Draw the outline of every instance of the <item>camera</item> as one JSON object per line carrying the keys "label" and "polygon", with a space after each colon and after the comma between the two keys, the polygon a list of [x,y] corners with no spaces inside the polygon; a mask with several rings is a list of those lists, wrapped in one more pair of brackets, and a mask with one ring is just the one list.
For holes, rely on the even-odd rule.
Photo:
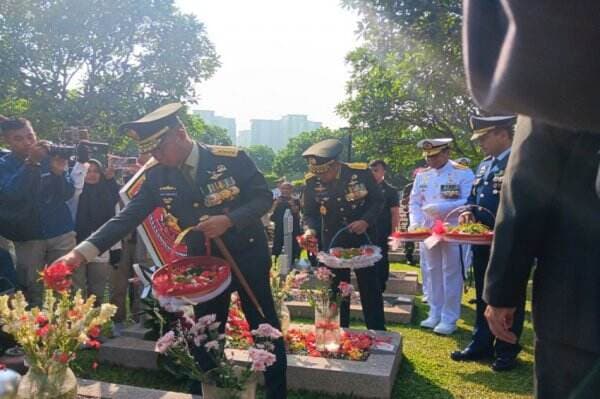
{"label": "camera", "polygon": [[48,148],[48,155],[51,157],[57,156],[63,159],[69,159],[76,154],[76,147],[74,146],[68,145],[50,144]]}

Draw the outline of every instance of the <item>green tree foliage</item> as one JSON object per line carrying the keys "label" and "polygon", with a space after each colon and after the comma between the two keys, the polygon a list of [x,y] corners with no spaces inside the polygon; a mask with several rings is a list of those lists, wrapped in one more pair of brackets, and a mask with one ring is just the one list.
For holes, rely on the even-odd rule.
{"label": "green tree foliage", "polygon": [[393,171],[408,176],[413,168],[420,162],[420,153],[414,146],[421,138],[450,137],[455,140],[455,156],[479,157],[469,139],[468,116],[474,112],[475,108],[467,91],[463,72],[460,37],[461,15],[461,0],[407,0],[399,1],[377,0],[343,0],[344,5],[359,12],[361,19],[357,30],[365,43],[347,55],[347,61],[352,69],[351,78],[347,85],[347,99],[338,106],[338,112],[348,120],[354,133],[354,144],[358,150],[388,161]]}
{"label": "green tree foliage", "polygon": [[190,114],[183,114],[183,120],[188,132],[192,138],[205,144],[212,145],[224,145],[228,146],[233,145],[228,135],[226,129],[221,128],[213,125],[209,125],[204,122],[201,117]]}
{"label": "green tree foliage", "polygon": [[273,149],[265,145],[252,145],[245,149],[249,156],[254,162],[260,171],[266,174],[271,173],[273,168],[273,162],[275,157],[275,153]]}
{"label": "green tree foliage", "polygon": [[[67,125],[83,125],[91,127],[93,138],[116,142],[115,127],[169,101],[194,100],[194,85],[210,77],[219,65],[218,57],[202,23],[193,16],[183,14],[174,6],[174,0],[3,0],[0,5],[0,113],[13,114],[18,113],[30,118],[41,135],[53,139]],[[14,107],[21,102],[26,107]]]}

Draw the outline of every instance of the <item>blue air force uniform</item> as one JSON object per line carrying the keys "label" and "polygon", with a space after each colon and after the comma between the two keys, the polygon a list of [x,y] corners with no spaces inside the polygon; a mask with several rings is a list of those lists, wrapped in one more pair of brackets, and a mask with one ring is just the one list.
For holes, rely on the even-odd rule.
{"label": "blue air force uniform", "polygon": [[[471,343],[464,351],[452,353],[455,360],[475,360],[468,357],[480,358],[486,356],[495,356],[500,360],[500,368],[504,365],[511,365],[520,350],[519,344],[512,344],[496,339],[491,333],[484,315],[486,304],[482,299],[484,279],[490,254],[490,247],[485,245],[472,245],[476,295],[476,319]],[[495,157],[491,156],[486,157],[477,167],[475,178],[467,203],[476,221],[493,229],[495,223],[494,219],[498,209],[505,170],[510,156],[510,147]],[[471,140],[476,140],[484,135],[497,129],[512,129],[516,117],[472,117],[471,122],[474,132]],[[521,305],[516,312],[512,330],[519,337],[523,324],[523,305]]]}
{"label": "blue air force uniform", "polygon": [[[309,171],[304,192],[304,218],[305,228],[317,232],[320,228],[321,250],[327,251],[331,246],[348,248],[357,247],[368,243],[368,237],[376,239],[376,221],[383,204],[383,194],[366,164],[349,164],[338,162],[337,158],[343,147],[339,140],[331,139],[314,144],[302,154],[309,161]],[[355,269],[365,323],[368,329],[385,330],[383,299],[376,267]],[[336,238],[336,233],[356,220],[365,220],[369,226],[365,235],[359,235],[343,230]],[[340,281],[350,282],[350,269],[332,269],[335,276],[331,286],[332,290],[336,291]],[[340,306],[340,319],[342,327],[349,327],[350,305],[348,301],[343,301]],[[337,177],[329,183],[321,180],[320,173],[324,173],[334,165],[338,165]]]}
{"label": "blue air force uniform", "polygon": [[[280,326],[276,313],[269,282],[270,260],[267,239],[260,217],[271,208],[272,195],[263,176],[245,153],[233,147],[208,146],[195,142],[191,152],[182,167],[168,167],[151,160],[146,166],[145,178],[138,193],[123,210],[76,248],[87,259],[96,252],[103,252],[136,228],[156,207],[163,207],[182,230],[198,223],[203,215],[227,215],[234,225],[221,236],[257,298],[267,318],[262,318],[243,289],[239,289],[237,279],[233,276],[231,289],[208,302],[195,306],[196,316],[215,313],[223,331],[227,318],[231,292],[236,289],[240,295],[242,308],[252,329],[256,329],[260,323],[268,322],[276,328]],[[175,113],[181,108],[181,104],[170,104],[160,108],[139,121],[124,125],[137,140],[142,152],[152,151],[162,139],[156,132],[166,132],[181,125]],[[286,357],[283,339],[275,340],[276,363],[265,371],[267,398],[286,398]],[[185,237],[189,255],[205,255],[205,238],[201,232],[195,230]],[[204,352],[195,354],[201,367],[207,370],[215,366]],[[218,248],[212,247],[212,256],[221,256]]]}

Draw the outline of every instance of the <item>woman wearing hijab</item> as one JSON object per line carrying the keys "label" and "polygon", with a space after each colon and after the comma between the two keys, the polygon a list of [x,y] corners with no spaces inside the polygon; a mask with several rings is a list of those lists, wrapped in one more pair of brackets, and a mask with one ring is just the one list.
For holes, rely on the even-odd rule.
{"label": "woman wearing hijab", "polygon": [[[114,178],[114,171],[110,168],[104,171],[102,165],[98,160],[90,159],[84,185],[79,199],[75,221],[75,228],[78,243],[84,240],[113,216],[115,215],[115,207],[119,199],[118,193],[120,188]],[[87,295],[96,294],[96,305],[99,305],[104,297],[106,286],[109,280],[111,269],[107,266],[110,264],[114,266],[118,263],[120,255],[120,242],[110,250],[98,256],[95,260],[76,270],[73,276],[73,281],[76,288],[80,288],[86,291]]]}

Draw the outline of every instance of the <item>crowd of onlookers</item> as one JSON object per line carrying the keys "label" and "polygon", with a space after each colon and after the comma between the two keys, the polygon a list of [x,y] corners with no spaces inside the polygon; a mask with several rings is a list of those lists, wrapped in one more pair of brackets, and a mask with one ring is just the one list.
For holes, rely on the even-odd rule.
{"label": "crowd of onlookers", "polygon": [[[40,270],[71,250],[94,231],[115,215],[120,205],[119,191],[122,183],[127,181],[141,166],[145,159],[139,159],[137,163],[113,168],[111,155],[103,154],[109,166],[95,158],[85,140],[78,144],[74,153],[55,151],[51,143],[38,139],[34,129],[28,120],[21,118],[1,118],[0,125],[3,140],[8,149],[1,154],[0,163],[0,218],[2,226],[0,232],[0,289],[5,292],[15,289],[23,290],[31,306],[41,305],[43,290],[39,277]],[[81,289],[88,295],[95,294],[97,303],[107,300],[118,306],[118,312],[114,318],[115,325],[114,332],[118,334],[127,316],[125,304],[130,303],[132,317],[137,318],[138,299],[127,279],[133,276],[132,263],[148,262],[144,247],[136,242],[136,233],[132,232],[130,236],[73,273],[73,284],[76,289]]]}

